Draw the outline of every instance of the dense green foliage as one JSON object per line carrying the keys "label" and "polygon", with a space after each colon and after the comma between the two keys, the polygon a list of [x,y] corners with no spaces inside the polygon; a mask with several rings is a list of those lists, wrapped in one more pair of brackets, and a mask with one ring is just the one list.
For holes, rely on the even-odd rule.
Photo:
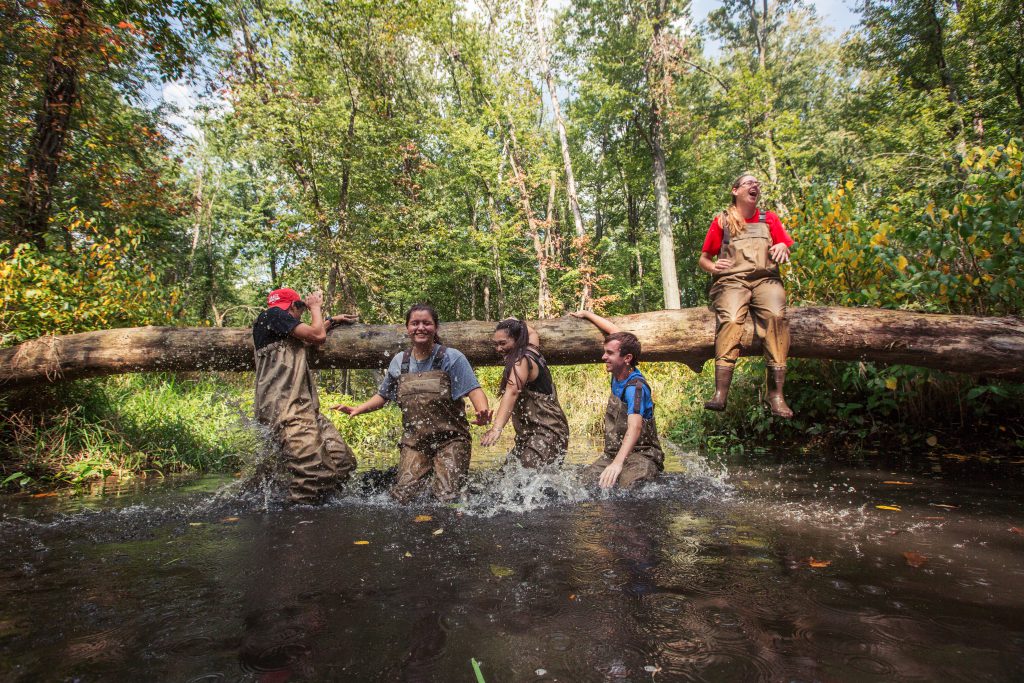
{"label": "dense green foliage", "polygon": [[[1024,4],[1007,0],[922,1],[864,0],[858,8],[863,21],[842,39],[832,36],[808,3],[798,0],[752,3],[728,0],[695,26],[687,0],[573,0],[556,13],[542,11],[586,233],[578,240],[569,207],[564,162],[539,61],[539,39],[531,2],[273,0],[224,4],[200,0],[107,3],[70,0],[0,0],[0,117],[0,344],[44,335],[143,323],[248,324],[272,286],[324,289],[330,311],[358,311],[367,322],[395,322],[412,301],[431,300],[446,320],[554,314],[577,307],[584,283],[594,283],[596,304],[610,314],[661,308],[663,267],[677,268],[683,306],[703,305],[706,277],[695,265],[708,223],[728,200],[727,186],[746,169],[765,181],[764,205],[778,212],[798,243],[786,279],[792,302],[871,306],[990,315],[1022,314],[1024,76]],[[668,369],[682,386],[663,421],[676,423],[687,444],[819,431],[862,439],[892,431],[926,433],[939,421],[992,431],[990,422],[1019,404],[1019,389],[908,369],[813,362],[795,362],[790,385],[799,418],[788,431],[763,416],[755,400],[760,364],[746,362],[731,411],[721,418],[698,411],[707,379]],[[146,387],[112,381],[80,386],[81,407],[63,401],[38,425],[42,444],[67,437],[107,430],[108,414],[86,406],[128,386],[151,403],[160,399]],[[151,105],[155,89],[174,79],[202,94],[194,138],[174,130],[172,107]],[[656,182],[659,153],[664,161],[675,262],[660,263]],[[108,469],[129,461],[139,431],[103,432],[117,445]],[[201,468],[220,461],[224,454],[180,461]],[[390,428],[384,422],[369,430],[383,443]]]}

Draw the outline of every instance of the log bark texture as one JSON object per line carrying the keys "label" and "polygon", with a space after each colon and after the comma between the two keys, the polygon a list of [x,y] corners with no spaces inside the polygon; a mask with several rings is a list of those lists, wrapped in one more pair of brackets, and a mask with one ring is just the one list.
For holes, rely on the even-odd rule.
{"label": "log bark texture", "polygon": [[[807,307],[790,309],[793,357],[857,360],[912,365],[1024,382],[1024,319],[927,314],[877,309]],[[244,371],[253,369],[252,337],[249,328],[199,328],[143,327],[99,331],[38,339],[0,350],[0,388],[10,389],[34,384],[121,373],[159,371]],[[697,371],[713,356],[714,317],[705,307],[671,311],[667,310],[612,318],[623,329],[634,333],[642,340],[642,361],[680,361]],[[325,344],[314,353],[314,366],[322,368],[382,368],[407,344],[403,326],[357,325],[332,329]],[[603,336],[591,323],[570,317],[530,322],[540,334],[544,355],[552,365],[600,362]],[[494,365],[501,363],[490,342],[495,323],[471,321],[442,324],[439,331],[445,343],[464,352],[473,364]],[[760,345],[749,322],[744,339],[744,355],[760,354]]]}

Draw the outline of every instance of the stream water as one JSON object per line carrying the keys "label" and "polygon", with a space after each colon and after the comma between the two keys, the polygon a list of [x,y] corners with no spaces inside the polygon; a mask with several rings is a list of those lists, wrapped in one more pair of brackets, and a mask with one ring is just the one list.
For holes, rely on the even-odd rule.
{"label": "stream water", "polygon": [[[571,467],[563,474],[536,478],[497,470],[497,449],[476,453],[468,498],[458,508],[424,503],[398,508],[382,496],[342,495],[322,508],[283,508],[269,489],[244,489],[230,477],[209,477],[119,488],[104,495],[0,498],[0,681],[475,681],[474,659],[485,681],[1019,681],[1024,674],[1024,460],[955,455],[898,459],[837,454],[746,457],[716,470],[695,456],[669,455],[669,470],[659,483],[633,495],[592,493],[576,484]],[[573,464],[593,458],[593,444],[571,454]]]}

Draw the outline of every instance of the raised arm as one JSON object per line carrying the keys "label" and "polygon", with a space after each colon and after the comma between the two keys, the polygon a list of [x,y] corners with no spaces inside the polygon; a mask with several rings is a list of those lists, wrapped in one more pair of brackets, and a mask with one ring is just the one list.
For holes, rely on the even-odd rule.
{"label": "raised arm", "polygon": [[617,333],[622,331],[620,328],[609,320],[591,311],[586,310],[582,311],[569,313],[572,317],[584,319],[589,321],[593,324],[606,335]]}

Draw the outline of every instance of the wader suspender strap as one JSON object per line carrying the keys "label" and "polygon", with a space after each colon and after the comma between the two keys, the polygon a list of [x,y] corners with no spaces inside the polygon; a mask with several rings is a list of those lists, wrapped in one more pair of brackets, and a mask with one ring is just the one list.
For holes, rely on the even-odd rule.
{"label": "wader suspender strap", "polygon": [[[719,253],[727,247],[730,242],[730,232],[727,227],[723,229],[723,233],[722,242]],[[766,211],[758,211],[758,223],[766,223]]]}
{"label": "wader suspender strap", "polygon": [[[627,389],[631,386],[635,388],[634,399],[634,413],[643,415],[642,405],[643,387],[647,387],[649,389],[645,381],[639,378],[636,378],[625,385],[622,391],[620,399],[623,403],[627,403],[625,397]],[[628,404],[627,406],[627,413],[628,411]]]}
{"label": "wader suspender strap", "polygon": [[[446,349],[445,345],[440,345],[433,359],[431,367],[432,370],[440,370],[445,355]],[[406,374],[410,372],[411,354],[411,350],[406,350],[403,354],[400,370],[400,374]]]}

